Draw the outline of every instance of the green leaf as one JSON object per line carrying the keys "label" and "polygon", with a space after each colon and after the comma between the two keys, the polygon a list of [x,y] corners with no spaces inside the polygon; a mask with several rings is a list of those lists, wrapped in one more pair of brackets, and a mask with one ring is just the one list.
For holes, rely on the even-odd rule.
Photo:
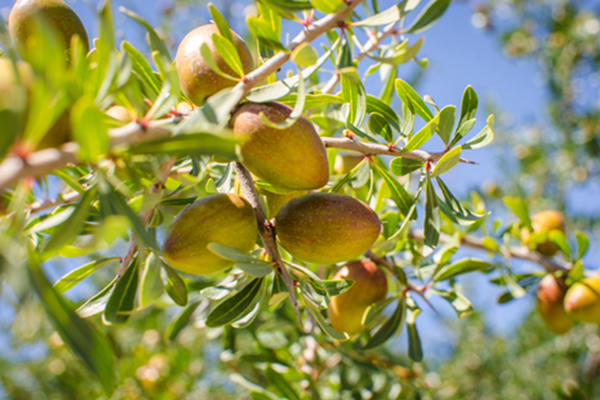
{"label": "green leaf", "polygon": [[297,100],[291,113],[287,119],[281,122],[276,123],[271,121],[261,112],[259,116],[262,122],[269,127],[276,129],[282,130],[290,128],[301,117],[304,110],[305,96],[305,85],[304,81],[302,77],[302,72],[300,66],[298,66],[298,75],[299,79],[297,95]]}
{"label": "green leaf", "polygon": [[355,67],[348,67],[340,70],[341,77],[342,95],[345,102],[350,103],[350,108],[347,120],[353,125],[357,127],[361,126],[365,116],[366,110],[366,92]]}
{"label": "green leaf", "polygon": [[235,280],[227,283],[223,283],[217,286],[213,287],[208,287],[201,290],[200,294],[208,299],[216,301],[220,300],[224,298],[236,287],[240,280]]}
{"label": "green leaf", "polygon": [[439,241],[440,231],[440,222],[439,209],[437,199],[433,185],[430,179],[427,179],[426,186],[426,197],[424,223],[424,234],[425,238],[424,243],[428,248],[434,249],[437,245]]}
{"label": "green leaf", "polygon": [[33,250],[30,250],[28,268],[31,284],[37,293],[49,316],[55,328],[63,340],[72,351],[85,362],[88,367],[98,378],[107,396],[111,397],[115,389],[115,368],[114,351],[108,341],[95,326],[77,316],[71,305],[52,288],[41,268],[40,262]]}
{"label": "green leaf", "polygon": [[257,394],[264,397],[256,397],[261,400],[267,399],[274,400],[280,400],[280,398],[273,393],[248,380],[241,375],[236,373],[229,374],[229,379],[233,382],[245,388],[250,391],[251,395]]}
{"label": "green leaf", "polygon": [[209,11],[213,20],[217,27],[221,36],[228,40],[230,43],[234,44],[234,40],[230,29],[228,24],[226,20],[218,10],[211,1],[208,5]]}
{"label": "green leaf", "polygon": [[404,323],[406,312],[406,301],[403,295],[398,298],[398,303],[395,311],[381,326],[361,350],[367,350],[372,349],[381,345],[394,335],[400,332]]}
{"label": "green leaf", "polygon": [[101,313],[105,310],[107,303],[114,288],[116,281],[116,276],[112,281],[99,292],[93,296],[85,302],[75,311],[77,315],[83,318],[87,318]]}
{"label": "green leaf", "polygon": [[[322,282],[326,290],[330,297],[334,297],[343,293],[350,289],[355,283],[355,280],[345,279],[340,280],[323,280]],[[315,290],[319,291],[320,289],[315,284]]]}
{"label": "green leaf", "polygon": [[428,28],[443,15],[446,10],[450,4],[451,0],[432,0],[426,7],[422,12],[415,20],[411,26],[404,32],[409,33],[418,33],[423,31]]}
{"label": "green leaf", "polygon": [[182,134],[167,138],[144,142],[131,146],[127,151],[128,154],[150,154],[178,156],[219,155],[235,158],[236,154],[235,150],[237,144],[241,142],[237,139],[219,136],[209,133],[192,133],[188,134]]}
{"label": "green leaf", "polygon": [[206,326],[211,327],[216,327],[228,325],[234,322],[241,316],[245,314],[251,307],[255,298],[258,294],[262,285],[264,278],[257,278],[248,283],[241,291],[219,304],[216,308],[211,311],[206,320]]}
{"label": "green leaf", "polygon": [[161,275],[162,263],[158,257],[154,253],[150,253],[145,260],[140,279],[140,284],[139,297],[140,307],[146,307],[152,304],[163,292],[163,284],[160,275]]}
{"label": "green leaf", "polygon": [[53,289],[60,295],[75,286],[100,268],[112,261],[120,259],[117,257],[112,257],[110,258],[103,258],[90,262],[66,274],[53,285]]}
{"label": "green leaf", "polygon": [[302,67],[308,67],[316,64],[318,60],[318,56],[314,48],[307,43],[302,43],[293,50],[291,54],[291,60],[298,65]]}
{"label": "green leaf", "polygon": [[271,306],[275,305],[279,303],[289,296],[289,292],[287,287],[283,279],[278,272],[274,277],[269,300],[268,305]]}
{"label": "green leaf", "polygon": [[237,262],[249,263],[266,264],[272,267],[272,263],[269,263],[249,255],[236,249],[228,247],[218,243],[212,242],[207,245],[207,249],[216,255],[224,259]]}
{"label": "green leaf", "polygon": [[365,19],[357,22],[352,22],[351,26],[380,26],[389,24],[393,22],[399,21],[402,17],[401,12],[398,6],[395,5],[383,11]]}
{"label": "green leaf", "polygon": [[422,46],[424,38],[421,38],[411,46],[407,46],[408,40],[405,41],[406,45],[402,47],[390,56],[382,57],[375,56],[368,53],[367,52],[367,56],[372,59],[383,64],[400,65],[414,59],[420,50]]}
{"label": "green leaf", "polygon": [[390,106],[377,98],[373,96],[367,95],[366,98],[366,104],[367,108],[366,112],[370,114],[376,112],[384,116],[389,124],[396,130],[399,132],[401,131],[400,126],[400,119]]}
{"label": "green leaf", "polygon": [[401,152],[407,152],[412,151],[417,149],[426,143],[430,139],[437,129],[439,120],[439,115],[434,118],[430,120],[427,124],[412,137],[400,151]]}
{"label": "green leaf", "polygon": [[103,321],[109,324],[126,322],[134,309],[137,292],[139,272],[139,261],[136,256],[132,261],[116,284],[112,293],[106,305],[103,315]]}
{"label": "green leaf", "polygon": [[409,109],[414,110],[414,113],[422,118],[427,122],[431,121],[434,118],[432,113],[425,103],[413,88],[407,83],[401,79],[397,78],[395,82],[395,86],[397,94],[402,101]]}
{"label": "green leaf", "polygon": [[340,332],[334,329],[325,319],[318,308],[314,306],[312,302],[303,296],[306,307],[310,314],[317,322],[325,334],[332,338],[341,342],[349,340],[349,336],[344,332]]}
{"label": "green leaf", "polygon": [[88,216],[92,202],[96,199],[96,187],[93,186],[89,188],[75,208],[68,220],[67,220],[59,226],[44,248],[44,252],[48,253],[61,248],[75,237],[81,231]]}
{"label": "green leaf", "polygon": [[247,25],[249,30],[252,35],[258,39],[261,44],[265,46],[274,50],[284,52],[288,52],[287,48],[281,43],[279,38],[279,34],[272,30],[272,26],[270,26],[268,22],[265,21],[252,16],[247,18]]}
{"label": "green leaf", "polygon": [[457,146],[445,154],[436,164],[431,173],[431,177],[436,177],[448,171],[454,167],[459,161],[462,149],[462,146]]}
{"label": "green leaf", "polygon": [[394,139],[393,137],[393,133],[390,126],[384,116],[378,113],[371,113],[369,120],[369,127],[371,131],[381,136],[385,140],[389,143],[392,143]]}
{"label": "green leaf", "polygon": [[557,246],[567,259],[571,259],[571,251],[569,245],[565,236],[563,232],[556,229],[552,229],[548,234],[548,239]]}
{"label": "green leaf", "polygon": [[217,63],[214,58],[212,53],[206,42],[203,42],[200,47],[200,52],[204,60],[211,69],[212,70],[219,75],[227,79],[237,82],[241,79],[228,74],[220,69]]}
{"label": "green leaf", "polygon": [[451,136],[455,121],[456,113],[456,107],[452,106],[447,106],[440,110],[439,116],[439,120],[438,133],[441,138],[446,146],[448,145]]}
{"label": "green leaf", "polygon": [[412,302],[414,306],[408,307],[407,311],[406,322],[406,326],[408,335],[409,351],[409,356],[413,361],[418,362],[422,361],[423,357],[423,353],[420,339],[416,325],[416,317],[420,314],[421,310]]}
{"label": "green leaf", "polygon": [[393,159],[390,163],[390,170],[394,175],[399,176],[403,176],[408,174],[423,167],[426,164],[418,160],[416,160],[402,157],[398,157]]}
{"label": "green leaf", "polygon": [[[264,0],[269,4],[281,10],[285,11],[296,12],[305,10],[309,10],[313,8],[313,5],[309,1],[293,0]],[[292,17],[287,19],[293,19]]]}
{"label": "green leaf", "polygon": [[78,156],[82,161],[88,161],[95,160],[108,152],[109,139],[108,136],[108,126],[105,122],[105,115],[95,106],[94,101],[91,97],[83,96],[73,106],[71,110],[71,126],[74,137],[79,145]]}
{"label": "green leaf", "polygon": [[474,89],[469,85],[465,90],[462,97],[460,118],[457,127],[457,131],[451,143],[452,146],[459,141],[472,127],[475,121],[475,116],[478,106],[478,98]]}
{"label": "green leaf", "polygon": [[375,163],[372,163],[373,167],[383,178],[387,185],[390,190],[393,199],[402,215],[406,216],[409,212],[413,203],[413,200],[409,193],[406,190],[385,168],[381,167]]}
{"label": "green leaf", "polygon": [[163,278],[164,288],[165,291],[174,302],[181,307],[185,307],[188,303],[188,290],[185,282],[177,272],[172,268],[164,263],[161,262],[163,269],[166,273]]}
{"label": "green leaf", "polygon": [[314,8],[324,13],[338,13],[346,9],[348,6],[344,1],[340,0],[311,0],[311,3]]}
{"label": "green leaf", "polygon": [[511,209],[515,215],[519,218],[521,222],[524,227],[531,228],[531,222],[527,205],[522,199],[509,197],[504,197],[503,200],[507,207]]}
{"label": "green leaf", "polygon": [[186,308],[185,308],[175,315],[171,320],[165,332],[165,336],[169,341],[173,341],[181,331],[189,322],[190,319],[195,312],[202,303],[201,300],[196,300],[189,303]]}
{"label": "green leaf", "polygon": [[469,210],[463,207],[459,200],[455,198],[448,188],[438,176],[436,179],[444,197],[444,202],[439,203],[441,209],[449,218],[457,223],[464,225],[469,225],[490,214],[490,212],[481,215],[475,214]]}
{"label": "green leaf", "polygon": [[586,234],[580,231],[575,231],[578,247],[577,261],[578,260],[580,260],[586,253],[589,247],[589,239]]}
{"label": "green leaf", "polygon": [[366,327],[370,327],[370,325],[374,323],[383,312],[387,306],[396,300],[397,296],[393,296],[385,299],[376,303],[372,304],[366,309],[362,319],[362,324]]}
{"label": "green leaf", "polygon": [[494,116],[492,113],[488,118],[486,127],[481,130],[477,135],[468,141],[463,145],[463,149],[476,149],[484,147],[490,144],[494,140],[495,136],[493,129],[494,120]]}
{"label": "green leaf", "polygon": [[453,307],[456,312],[458,317],[461,319],[469,315],[473,314],[474,311],[469,300],[461,293],[454,290],[442,290],[431,288],[429,290],[430,293],[435,294],[441,297],[449,303]]}
{"label": "green leaf", "polygon": [[215,33],[212,36],[213,43],[217,52],[223,59],[232,70],[240,77],[245,76],[244,68],[238,53],[236,47],[233,43],[221,36]]}
{"label": "green leaf", "polygon": [[281,395],[290,400],[300,400],[300,396],[296,390],[288,380],[281,374],[277,372],[269,365],[266,370],[266,376],[269,383],[273,385],[277,388]]}
{"label": "green leaf", "polygon": [[485,271],[494,265],[488,262],[476,259],[471,258],[467,258],[446,266],[439,271],[434,277],[434,282],[438,282],[463,274],[474,271]]}
{"label": "green leaf", "polygon": [[129,10],[122,6],[118,9],[131,18],[137,21],[141,26],[145,28],[148,34],[149,38],[150,45],[152,49],[159,52],[161,56],[165,61],[164,64],[171,64],[172,60],[169,52],[167,47],[165,43],[157,34],[153,27],[140,16],[132,11]]}
{"label": "green leaf", "polygon": [[266,284],[261,285],[259,294],[255,297],[247,312],[246,312],[232,323],[231,327],[238,329],[246,328],[251,325],[258,315],[261,309],[264,299],[266,290],[265,289]]}
{"label": "green leaf", "polygon": [[124,41],[121,47],[123,51],[127,52],[133,61],[132,67],[150,93],[149,94],[152,98],[156,98],[161,90],[162,83],[156,73],[155,74],[150,65],[146,60],[144,56],[128,42]]}
{"label": "green leaf", "polygon": [[[320,107],[324,105],[336,104],[340,104],[344,102],[344,101],[340,96],[328,94],[305,94],[305,109],[308,110]],[[296,93],[292,93],[278,100],[278,102],[291,106],[297,103],[297,99],[298,95]]]}

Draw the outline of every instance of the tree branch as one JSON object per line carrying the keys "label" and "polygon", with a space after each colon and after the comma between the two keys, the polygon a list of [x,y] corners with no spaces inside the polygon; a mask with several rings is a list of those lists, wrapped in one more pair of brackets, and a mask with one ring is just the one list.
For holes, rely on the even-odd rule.
{"label": "tree branch", "polygon": [[237,177],[245,199],[251,204],[255,212],[257,220],[259,233],[265,249],[270,258],[275,264],[275,268],[284,281],[289,291],[289,297],[295,312],[302,326],[302,323],[295,294],[295,284],[284,264],[277,247],[276,238],[275,226],[269,222],[263,213],[253,181],[249,172],[241,163],[235,162],[234,164]]}

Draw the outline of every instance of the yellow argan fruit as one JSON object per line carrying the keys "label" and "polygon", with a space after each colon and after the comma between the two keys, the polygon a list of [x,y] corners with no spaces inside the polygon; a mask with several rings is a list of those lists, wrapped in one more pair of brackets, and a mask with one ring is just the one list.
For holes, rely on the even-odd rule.
{"label": "yellow argan fruit", "polygon": [[[219,69],[229,75],[236,76],[235,72],[230,68],[226,62],[218,53],[212,39],[213,34],[220,34],[216,24],[207,24],[194,29],[185,36],[178,49],[175,60],[176,68],[179,74],[182,89],[189,100],[196,105],[200,106],[207,97],[225,88],[234,86],[236,82],[221,76],[212,70],[202,56],[200,50],[202,44],[206,43]],[[245,73],[249,73],[253,68],[253,61],[251,53],[242,38],[231,30],[235,45]]]}
{"label": "yellow argan fruit", "polygon": [[270,219],[274,218],[280,209],[291,200],[304,195],[307,194],[307,191],[298,191],[290,193],[282,194],[278,194],[270,192],[262,189],[258,191],[264,196],[265,204],[267,208],[267,218]]}
{"label": "yellow argan fruit", "polygon": [[343,175],[348,173],[360,163],[364,159],[365,155],[353,154],[337,154],[334,165],[334,172],[339,175]]}
{"label": "yellow argan fruit", "polygon": [[163,243],[164,259],[173,267],[184,272],[197,275],[212,274],[233,266],[233,262],[221,258],[208,250],[207,245],[212,242],[233,248],[246,253],[253,249],[257,236],[257,224],[255,214],[251,206],[245,199],[233,194],[216,194],[201,199],[188,206],[179,214],[168,229]]}
{"label": "yellow argan fruit", "polygon": [[564,301],[565,310],[577,321],[583,322],[600,324],[600,276],[585,278],[574,284],[567,292]]}
{"label": "yellow argan fruit", "polygon": [[75,12],[62,0],[18,0],[13,7],[9,15],[8,24],[8,30],[11,37],[19,54],[24,60],[28,60],[33,52],[39,51],[36,47],[33,36],[33,30],[36,20],[43,20],[50,28],[54,29],[64,49],[70,48],[72,37],[76,35],[80,37],[86,51],[86,53],[89,49],[88,37],[83,24]]}
{"label": "yellow argan fruit", "polygon": [[565,295],[568,289],[563,279],[556,278],[552,275],[547,275],[540,281],[537,293],[537,300],[538,310],[547,327],[553,332],[558,335],[562,335],[572,328],[575,322],[571,316],[564,310],[564,301]]}
{"label": "yellow argan fruit", "polygon": [[106,111],[107,115],[117,120],[122,122],[127,123],[131,122],[133,120],[131,112],[125,107],[119,105],[115,105],[111,107]]}
{"label": "yellow argan fruit", "polygon": [[240,153],[242,162],[254,175],[276,186],[293,190],[305,190],[321,188],[327,184],[329,177],[329,170],[327,157],[325,149],[313,125],[305,118],[301,116],[291,127],[282,130],[269,127],[260,119],[261,112],[271,121],[275,123],[283,122],[290,116],[292,109],[286,105],[280,103],[272,102],[263,104],[251,103],[246,103],[239,108],[232,118],[231,125],[235,135],[246,140],[240,146]]}
{"label": "yellow argan fruit", "polygon": [[371,248],[380,234],[381,224],[377,215],[368,205],[350,196],[332,193],[313,193],[292,200],[285,205],[278,213],[275,219],[277,236],[283,248],[295,257],[311,263],[331,264],[350,260],[358,257]]}
{"label": "yellow argan fruit", "polygon": [[[552,210],[547,210],[534,214],[531,218],[532,225],[534,233],[549,232],[553,230],[559,230],[564,233],[565,231],[565,224],[563,215],[560,212]],[[549,240],[546,241],[537,245],[536,250],[544,256],[551,257],[557,252],[558,248]],[[521,231],[521,239],[525,245],[529,245],[531,233],[526,228]]]}
{"label": "yellow argan fruit", "polygon": [[366,259],[352,262],[340,269],[333,280],[351,279],[356,283],[347,291],[337,296],[332,297],[328,310],[328,314],[332,327],[339,331],[342,331],[352,335],[358,334],[366,329],[362,322],[363,315],[368,307],[373,304],[383,300],[387,297],[388,288],[386,275],[379,267],[370,260]]}

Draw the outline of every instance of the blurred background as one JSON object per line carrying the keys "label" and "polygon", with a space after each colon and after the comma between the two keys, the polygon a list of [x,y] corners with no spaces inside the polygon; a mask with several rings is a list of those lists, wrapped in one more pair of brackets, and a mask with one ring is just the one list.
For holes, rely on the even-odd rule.
{"label": "blurred background", "polygon": [[[479,1],[453,1],[443,18],[427,31],[419,58],[429,58],[428,66],[422,69],[414,63],[402,65],[398,76],[412,83],[420,95],[430,95],[438,105],[459,104],[464,88],[471,84],[481,98],[475,131],[482,129],[488,114],[496,114],[496,143],[469,155],[479,166],[461,164],[452,170],[446,181],[460,199],[467,199],[473,191],[481,195],[492,213],[487,222],[490,226],[498,219],[505,227],[514,217],[502,204],[502,196],[523,196],[532,212],[548,209],[562,210],[568,218],[567,234],[581,229],[591,237],[591,248],[584,260],[588,269],[600,268],[599,226],[600,208],[600,3],[596,0],[483,0]],[[406,356],[407,339],[404,334],[387,346],[387,352],[407,368],[396,371],[400,383],[412,382],[420,388],[445,388],[434,395],[426,390],[414,398],[521,399],[600,398],[600,341],[598,326],[580,325],[558,338],[545,329],[535,309],[535,297],[531,294],[501,305],[497,302],[504,289],[489,283],[489,277],[473,274],[460,280],[477,313],[460,320],[446,302],[433,301],[437,314],[423,305],[424,312],[418,323],[425,355],[424,363],[412,364]],[[139,399],[222,399],[246,397],[246,391],[227,378],[227,360],[222,357],[222,328],[198,335],[196,326],[187,327],[173,344],[162,339],[169,315],[150,309],[113,333],[123,352],[119,366],[122,376],[128,377],[116,398]],[[16,309],[10,291],[0,292],[0,399],[60,399],[103,398],[98,387],[60,342],[35,301]],[[113,2],[117,41],[127,40],[146,54],[150,53],[142,29],[118,10],[120,5],[137,12],[153,25],[172,47],[173,55],[184,34],[210,20],[205,1],[127,0]],[[253,1],[220,1],[215,4],[238,33],[246,35],[245,19],[257,12]],[[91,37],[96,37],[95,14],[99,1],[67,1],[83,20]],[[79,263],[57,262],[46,270],[50,279],[57,279]],[[262,335],[259,328],[258,341],[293,346],[292,337]],[[90,280],[68,293],[74,301],[97,286]],[[291,38],[301,29],[299,24],[285,21],[282,30]],[[0,0],[0,15],[6,20],[14,1]],[[376,79],[367,85],[369,94],[377,95],[381,89]],[[485,256],[474,250],[461,250],[461,256]],[[527,266],[512,260],[511,267],[515,273]],[[442,142],[429,144],[430,150],[442,150]],[[392,1],[380,1],[380,10],[392,6]]]}

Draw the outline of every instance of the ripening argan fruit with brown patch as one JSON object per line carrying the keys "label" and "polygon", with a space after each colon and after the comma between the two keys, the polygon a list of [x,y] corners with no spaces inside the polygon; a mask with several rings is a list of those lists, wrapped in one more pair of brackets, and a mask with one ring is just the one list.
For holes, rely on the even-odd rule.
{"label": "ripening argan fruit with brown patch", "polygon": [[174,220],[167,231],[163,245],[163,257],[170,265],[179,270],[187,273],[199,275],[210,274],[232,267],[234,263],[219,257],[206,248],[209,243],[214,242],[247,253],[253,248],[258,234],[256,218],[254,211],[251,206],[245,199],[233,194],[215,194],[201,199],[186,207]]}
{"label": "ripening argan fruit with brown patch", "polygon": [[332,193],[313,193],[289,201],[275,216],[277,236],[283,248],[295,257],[311,263],[332,264],[350,260],[358,257],[371,248],[380,234],[381,224],[377,215],[367,204],[350,196]]}
{"label": "ripening argan fruit with brown patch", "polygon": [[269,127],[261,119],[259,114],[263,113],[271,122],[278,123],[285,121],[292,112],[292,108],[280,103],[272,102],[263,104],[253,103],[246,103],[237,110],[231,120],[231,126],[235,135],[245,140],[240,146],[240,154],[243,164],[257,177],[279,187],[294,190],[305,190],[321,188],[327,184],[329,177],[329,169],[326,151],[316,131],[311,123],[302,116],[290,127],[286,129],[277,129]]}
{"label": "ripening argan fruit with brown patch", "polygon": [[18,0],[13,6],[9,15],[8,24],[8,30],[17,51],[22,59],[26,60],[30,59],[33,52],[39,51],[39,44],[35,44],[33,27],[38,19],[43,21],[48,25],[44,26],[54,30],[64,49],[69,49],[71,44],[72,37],[76,35],[80,38],[87,53],[89,49],[89,43],[87,33],[83,24],[75,12],[62,0]]}
{"label": "ripening argan fruit with brown patch", "polygon": [[385,299],[388,291],[387,280],[385,273],[374,263],[368,259],[352,262],[341,268],[335,276],[333,280],[340,280],[347,279],[355,281],[354,285],[347,291],[337,296],[332,297],[329,308],[327,310],[331,325],[337,330],[345,332],[350,335],[354,335],[363,331],[367,328],[362,323],[363,316],[367,308],[371,305]]}
{"label": "ripening argan fruit with brown patch", "polygon": [[[200,50],[202,44],[206,43],[219,69],[228,74],[235,77],[235,73],[218,53],[216,49],[212,38],[213,34],[220,34],[218,28],[215,24],[208,24],[199,27],[188,33],[180,44],[175,59],[175,63],[180,79],[182,90],[190,101],[198,106],[202,105],[207,97],[225,88],[234,86],[237,82],[221,76],[212,70],[202,56]],[[251,52],[241,37],[231,30],[232,36],[245,73],[252,71],[254,65]]]}
{"label": "ripening argan fruit with brown patch", "polygon": [[[553,230],[558,230],[564,233],[565,231],[565,223],[563,215],[560,212],[552,210],[547,210],[534,214],[531,218],[532,227],[535,234],[536,233],[549,232]],[[558,247],[549,240],[546,241],[537,245],[536,250],[544,256],[551,257],[557,253]],[[521,232],[521,238],[524,244],[528,246],[530,241],[530,231],[525,227]]]}
{"label": "ripening argan fruit with brown patch", "polygon": [[568,314],[577,321],[583,322],[600,324],[600,276],[589,278],[585,278],[572,285],[567,292],[564,301],[564,307]]}
{"label": "ripening argan fruit with brown patch", "polygon": [[562,335],[572,328],[575,322],[571,316],[566,311],[564,307],[564,299],[568,288],[565,283],[564,279],[560,278],[555,278],[552,274],[548,274],[540,281],[537,293],[537,302],[538,310],[547,327],[553,332],[558,335]]}

